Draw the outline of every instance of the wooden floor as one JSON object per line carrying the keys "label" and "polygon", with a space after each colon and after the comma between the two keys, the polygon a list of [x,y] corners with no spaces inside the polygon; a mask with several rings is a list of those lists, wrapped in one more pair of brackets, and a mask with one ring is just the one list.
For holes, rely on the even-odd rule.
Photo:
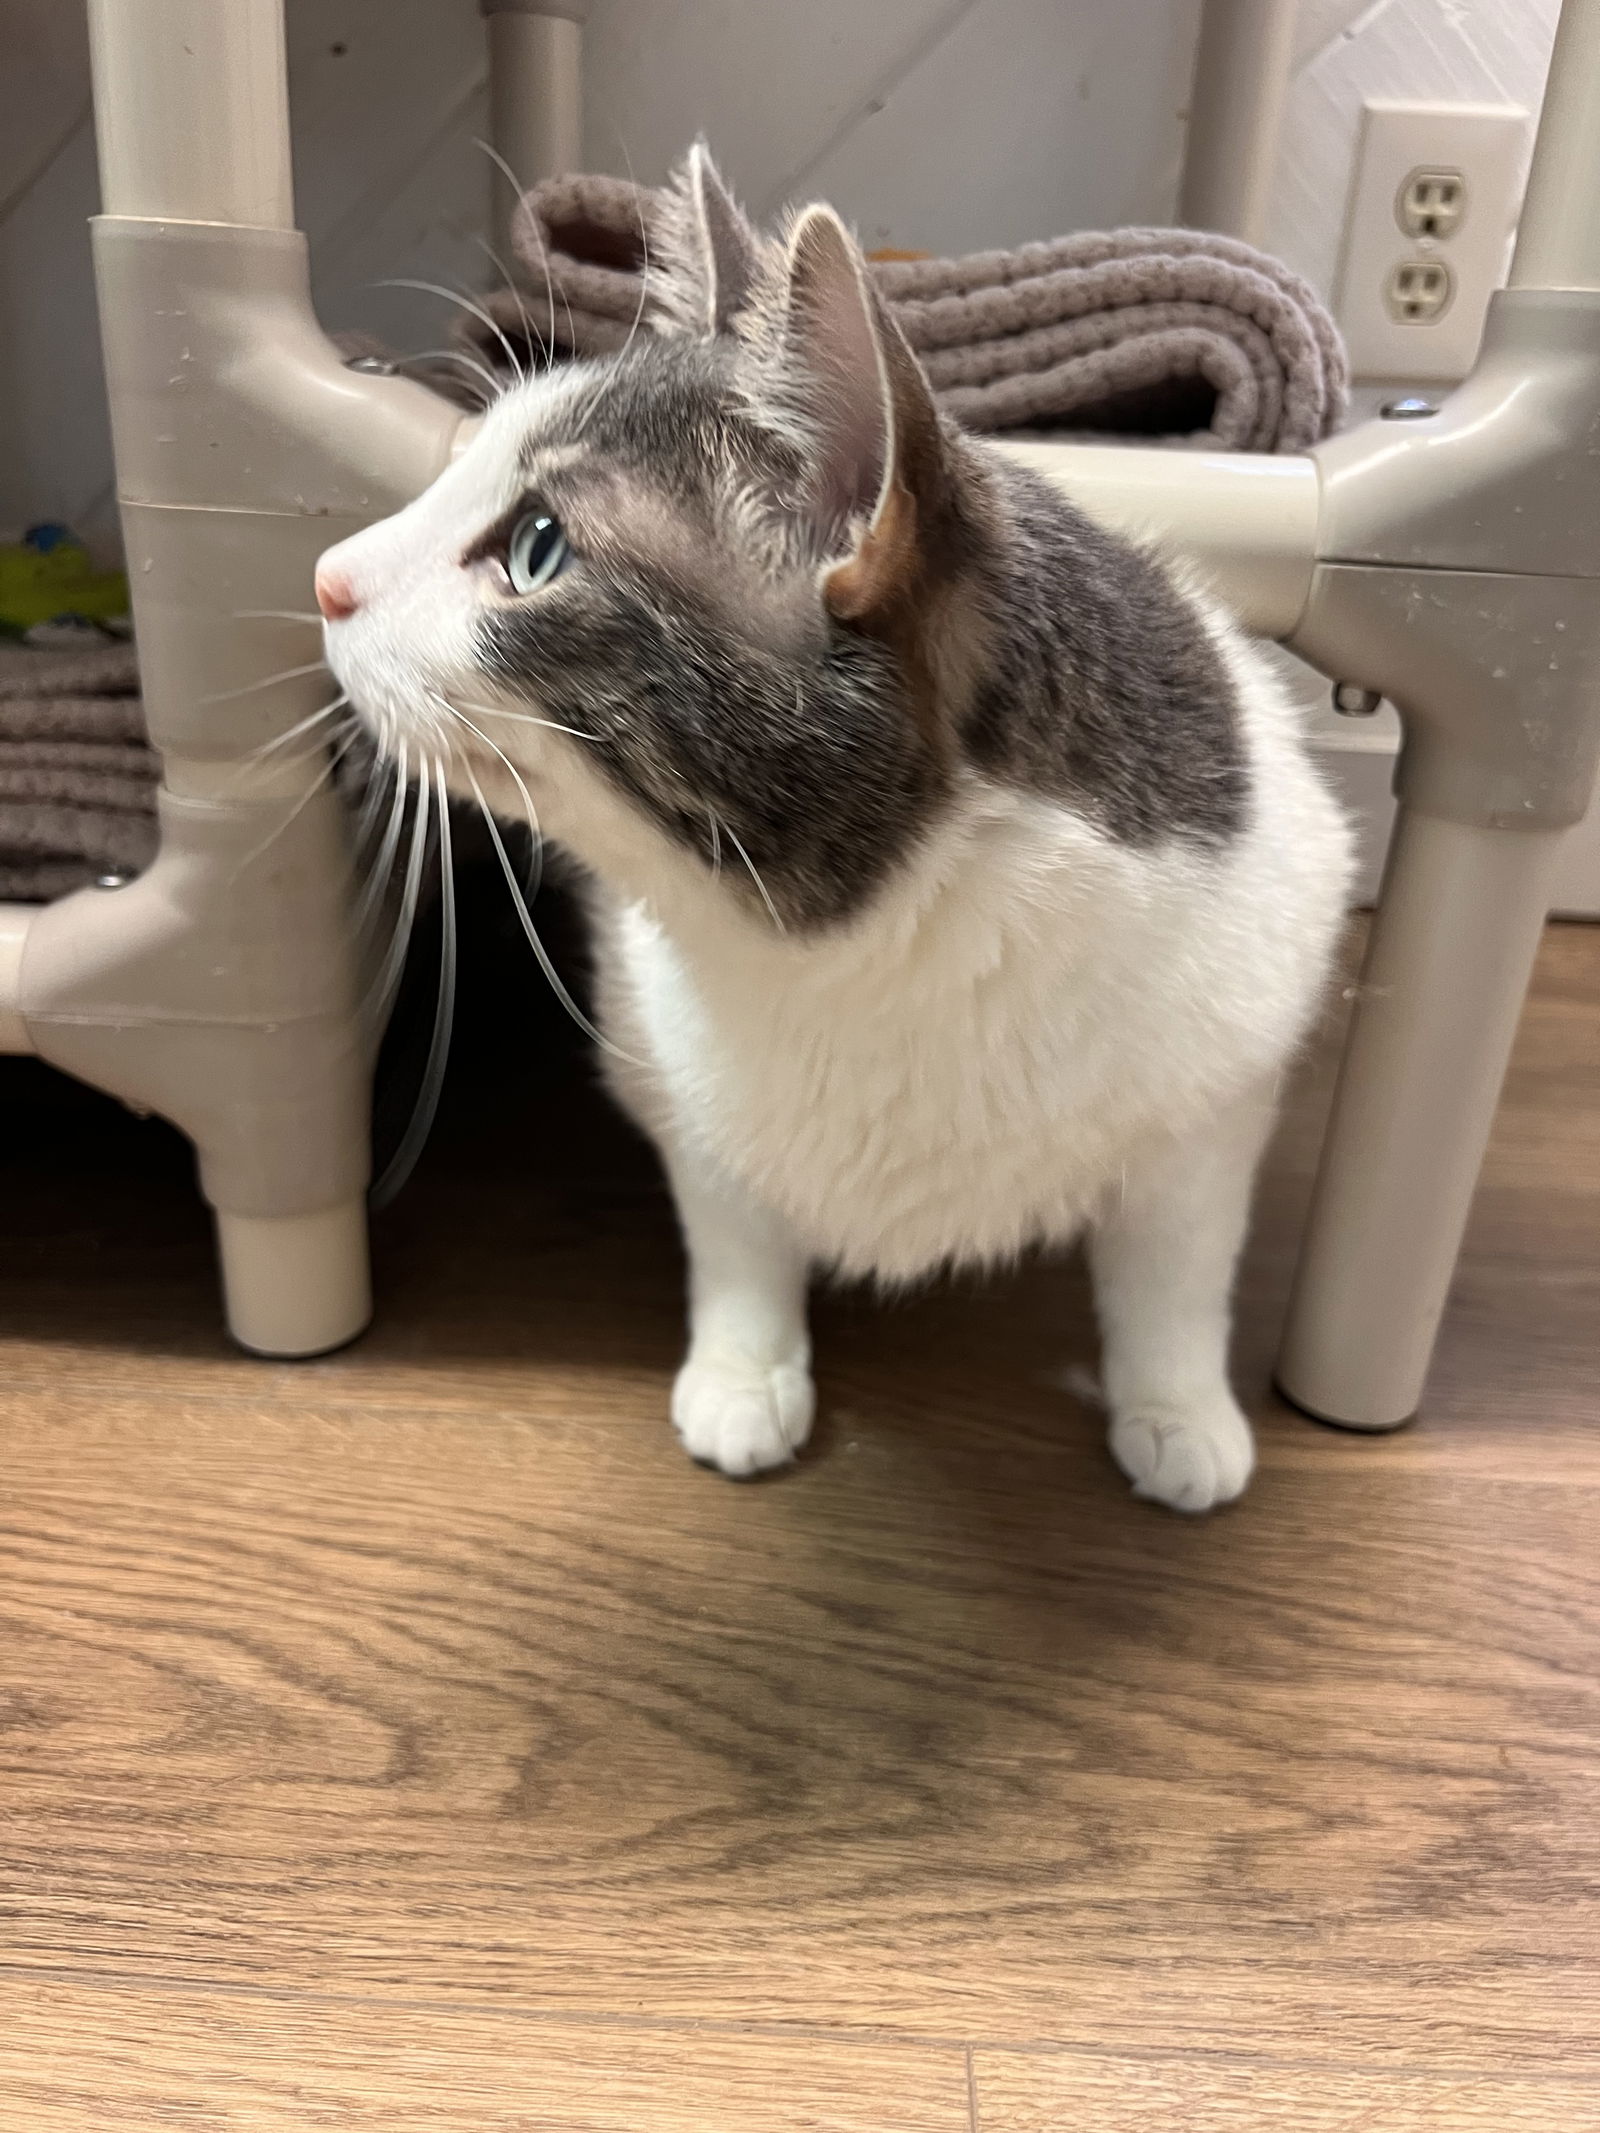
{"label": "wooden floor", "polygon": [[1262,1473],[1243,1505],[1197,1524],[1131,1502],[1088,1415],[1052,1378],[1093,1355],[1080,1273],[1051,1267],[886,1309],[848,1297],[819,1310],[823,1421],[815,1451],[790,1478],[738,1488],[688,1465],[662,1419],[678,1339],[677,1250],[658,1180],[547,1020],[469,997],[464,1062],[423,1172],[378,1230],[379,1325],[349,1354],[296,1368],[242,1360],[218,1338],[204,1224],[175,1140],[25,1063],[5,1063],[0,1316],[0,2117],[5,2133],[122,2133],[129,2128],[619,2129],[619,2133],[1422,2133],[1583,2133],[1600,2119],[1600,929],[1561,928],[1547,942],[1423,1425],[1380,1441],[1315,1428],[1264,1390],[1327,1077],[1308,1071],[1274,1160],[1245,1280],[1240,1372],[1264,1424]]}

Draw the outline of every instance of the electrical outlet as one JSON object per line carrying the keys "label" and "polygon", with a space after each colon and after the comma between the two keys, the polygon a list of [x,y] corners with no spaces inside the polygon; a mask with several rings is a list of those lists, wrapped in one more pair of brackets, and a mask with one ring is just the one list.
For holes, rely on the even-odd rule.
{"label": "electrical outlet", "polygon": [[1348,208],[1335,307],[1357,379],[1455,382],[1466,375],[1475,360],[1490,296],[1502,284],[1520,206],[1531,135],[1529,114],[1512,107],[1374,102],[1366,104]]}
{"label": "electrical outlet", "polygon": [[1465,214],[1468,194],[1464,172],[1454,168],[1439,169],[1419,168],[1408,173],[1396,200],[1395,219],[1402,232],[1410,238],[1447,238],[1455,233]]}
{"label": "electrical outlet", "polygon": [[1400,324],[1432,324],[1444,316],[1455,295],[1454,278],[1448,264],[1431,257],[1401,260],[1391,271],[1385,282],[1383,294],[1385,307],[1390,317]]}

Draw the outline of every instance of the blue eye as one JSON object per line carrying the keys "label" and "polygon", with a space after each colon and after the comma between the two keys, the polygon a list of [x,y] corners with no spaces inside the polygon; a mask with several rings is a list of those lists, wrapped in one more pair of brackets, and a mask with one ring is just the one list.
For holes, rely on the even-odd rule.
{"label": "blue eye", "polygon": [[559,522],[548,514],[531,512],[518,521],[511,534],[508,546],[506,566],[512,587],[519,594],[533,593],[549,585],[564,571],[574,558]]}

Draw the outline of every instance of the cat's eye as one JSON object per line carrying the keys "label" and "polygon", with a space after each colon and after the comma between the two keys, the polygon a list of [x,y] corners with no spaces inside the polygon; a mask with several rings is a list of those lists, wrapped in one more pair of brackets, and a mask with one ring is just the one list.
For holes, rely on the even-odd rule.
{"label": "cat's eye", "polygon": [[506,554],[506,568],[513,590],[521,595],[531,593],[547,587],[565,570],[573,559],[571,550],[558,520],[545,513],[530,511],[519,520],[511,532]]}

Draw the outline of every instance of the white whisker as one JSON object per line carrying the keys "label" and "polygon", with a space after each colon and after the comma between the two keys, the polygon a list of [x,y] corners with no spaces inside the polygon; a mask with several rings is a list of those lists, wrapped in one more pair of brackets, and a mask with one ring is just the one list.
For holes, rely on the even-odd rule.
{"label": "white whisker", "polygon": [[550,366],[552,359],[552,350],[544,335],[537,329],[515,278],[494,246],[483,236],[477,235],[474,240],[484,252],[501,277],[504,285],[515,303],[525,332],[531,347],[536,345],[546,368]]}
{"label": "white whisker", "polygon": [[264,619],[283,620],[304,623],[320,628],[322,619],[319,614],[305,611],[277,610],[234,610],[231,619]]}
{"label": "white whisker", "polygon": [[294,803],[287,814],[254,849],[247,853],[234,869],[233,879],[237,880],[269,850],[276,841],[290,829],[313,799],[325,788],[332,779],[340,757],[349,744],[349,740],[330,751],[322,768]]}
{"label": "white whisker", "polygon": [[426,855],[431,784],[426,765],[418,766],[417,797],[401,904],[392,941],[361,1010],[379,1030],[385,1025],[403,969],[417,910]]}
{"label": "white whisker", "polygon": [[647,299],[651,268],[645,218],[641,207],[639,214],[639,223],[642,260],[639,297],[634,316],[625,340],[602,379],[595,394],[573,434],[574,441],[584,435],[590,422],[618,375],[617,367],[626,358],[640,327]]}
{"label": "white whisker", "polygon": [[374,763],[369,769],[365,793],[353,832],[353,848],[358,864],[363,862],[369,850],[380,813],[391,796],[386,764]]}
{"label": "white whisker", "polygon": [[348,707],[349,699],[343,692],[335,699],[252,751],[241,759],[241,764],[254,764],[282,748]]}
{"label": "white whisker", "polygon": [[468,699],[464,707],[449,702],[447,708],[458,713],[463,708],[477,712],[482,716],[505,719],[512,722],[530,724],[591,742],[597,737],[561,723],[541,718],[531,714],[505,710]]}
{"label": "white whisker", "polygon": [[408,289],[430,294],[455,303],[479,320],[501,344],[511,368],[519,383],[527,383],[527,374],[517,359],[509,340],[486,310],[464,295],[438,284],[410,278],[394,278],[377,284],[381,287]]}
{"label": "white whisker", "polygon": [[358,930],[365,930],[390,883],[401,836],[409,783],[409,759],[407,745],[401,741],[395,771],[394,794],[382,841],[357,902],[355,920]]}
{"label": "white whisker", "polygon": [[[555,293],[550,272],[547,248],[540,242],[540,263],[544,276],[548,317],[549,339],[543,343],[546,364],[553,366],[555,341]],[[480,139],[475,143],[489,158],[506,178],[519,202],[530,189],[518,178],[506,159],[489,143]],[[568,322],[568,347],[572,346],[575,337],[570,306],[563,289],[562,295]],[[515,284],[508,275],[508,283]]]}
{"label": "white whisker", "polygon": [[759,873],[740,839],[730,824],[724,824],[723,827],[747,869],[760,894],[775,927],[780,934],[786,933],[787,929]]}
{"label": "white whisker", "polygon": [[324,671],[325,663],[321,658],[253,681],[237,688],[217,693],[200,699],[202,705],[218,704],[234,700],[269,687]]}
{"label": "white whisker", "polygon": [[484,406],[501,396],[504,389],[502,381],[484,365],[461,350],[447,347],[438,347],[409,354],[397,359],[397,366],[402,370],[428,362],[447,361],[460,365],[482,383],[480,388],[485,394]]}
{"label": "white whisker", "polygon": [[629,1065],[641,1068],[645,1065],[616,1046],[586,1017],[568,992],[533,925],[532,919],[518,890],[514,871],[501,834],[471,765],[466,764],[466,771],[512,896],[522,927],[540,967],[558,999],[576,1024],[598,1045]]}
{"label": "white whisker", "polygon": [[706,810],[710,827],[712,850],[711,870],[714,877],[720,877],[722,863],[720,825],[717,815],[708,805]]}
{"label": "white whisker", "polygon": [[496,756],[517,787],[532,842],[529,865],[524,886],[524,898],[530,902],[537,893],[543,875],[543,838],[535,806],[525,781],[518,769],[490,737],[482,732],[457,705],[431,689],[428,693],[452,719],[478,740]]}
{"label": "white whisker", "polygon": [[440,847],[441,938],[439,974],[434,1020],[419,1093],[404,1134],[369,1196],[372,1208],[380,1210],[391,1204],[411,1177],[434,1123],[445,1078],[453,1025],[457,966],[457,921],[451,833],[443,763],[436,760],[433,767],[438,812]]}

